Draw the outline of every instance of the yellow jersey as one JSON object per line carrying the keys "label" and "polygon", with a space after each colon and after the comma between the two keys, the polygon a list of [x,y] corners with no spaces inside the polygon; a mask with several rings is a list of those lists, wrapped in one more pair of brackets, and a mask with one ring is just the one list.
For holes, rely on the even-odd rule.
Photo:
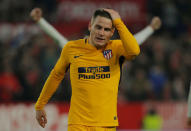
{"label": "yellow jersey", "polygon": [[40,110],[44,108],[45,105],[48,101],[57,88],[61,80],[63,79],[66,70],[70,65],[70,76],[72,91],[71,102],[70,107],[68,124],[77,124],[91,126],[118,126],[117,111],[117,103],[118,87],[120,79],[120,57],[123,56],[127,59],[130,59],[136,55],[138,55],[140,51],[139,47],[135,39],[120,19],[114,20],[114,24],[118,31],[120,36],[121,40],[110,40],[107,44],[103,49],[98,49],[94,46],[90,44],[87,39],[81,39],[73,41],[68,42],[64,47],[62,51],[61,55],[54,68],[51,72],[45,84],[38,100],[35,106],[36,110]]}

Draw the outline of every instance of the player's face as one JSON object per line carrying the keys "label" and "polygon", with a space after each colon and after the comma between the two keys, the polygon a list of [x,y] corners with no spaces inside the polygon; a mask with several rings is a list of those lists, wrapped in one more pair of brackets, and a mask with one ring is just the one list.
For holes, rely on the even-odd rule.
{"label": "player's face", "polygon": [[89,24],[90,38],[90,40],[91,44],[92,44],[98,48],[100,48],[104,46],[108,43],[114,32],[114,28],[112,26],[112,21],[109,19],[105,17],[98,16],[94,19],[95,20],[90,23],[92,24]]}

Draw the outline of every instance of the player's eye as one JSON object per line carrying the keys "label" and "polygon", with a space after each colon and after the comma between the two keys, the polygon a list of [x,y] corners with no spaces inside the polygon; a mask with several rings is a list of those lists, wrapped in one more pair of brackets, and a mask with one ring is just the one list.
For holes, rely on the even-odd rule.
{"label": "player's eye", "polygon": [[101,29],[103,28],[99,25],[96,25],[95,28],[100,30]]}
{"label": "player's eye", "polygon": [[103,29],[108,32],[108,31],[112,31],[110,30],[112,29],[108,28]]}

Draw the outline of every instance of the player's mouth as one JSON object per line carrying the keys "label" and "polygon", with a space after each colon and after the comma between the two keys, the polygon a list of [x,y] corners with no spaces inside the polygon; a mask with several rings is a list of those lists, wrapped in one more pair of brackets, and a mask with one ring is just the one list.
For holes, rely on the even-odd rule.
{"label": "player's mouth", "polygon": [[101,42],[105,41],[105,39],[100,37],[96,37],[96,41]]}

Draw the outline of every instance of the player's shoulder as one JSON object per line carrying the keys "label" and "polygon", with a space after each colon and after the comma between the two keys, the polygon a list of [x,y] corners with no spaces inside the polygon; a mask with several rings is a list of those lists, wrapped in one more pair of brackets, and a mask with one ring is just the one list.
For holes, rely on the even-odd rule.
{"label": "player's shoulder", "polygon": [[75,47],[82,46],[80,45],[85,43],[85,39],[77,39],[79,40],[74,40],[68,41],[68,43],[64,46],[67,48]]}
{"label": "player's shoulder", "polygon": [[113,44],[121,43],[121,40],[119,39],[113,39],[115,40],[110,40],[112,45]]}
{"label": "player's shoulder", "polygon": [[109,42],[111,46],[115,48],[117,46],[121,45],[122,43],[123,42],[119,39],[114,39],[116,40],[110,40],[110,42]]}

